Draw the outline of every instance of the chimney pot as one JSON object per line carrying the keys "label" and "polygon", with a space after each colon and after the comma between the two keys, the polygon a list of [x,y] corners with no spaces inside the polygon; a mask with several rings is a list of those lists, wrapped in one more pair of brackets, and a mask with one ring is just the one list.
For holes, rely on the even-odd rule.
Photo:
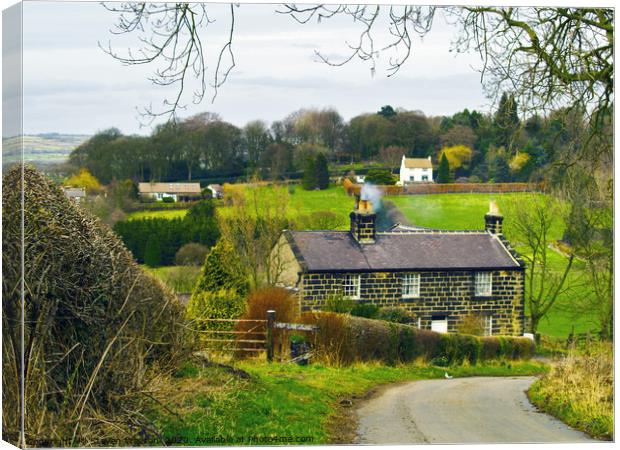
{"label": "chimney pot", "polygon": [[375,243],[376,233],[376,215],[372,209],[371,202],[368,200],[359,200],[356,204],[355,210],[350,213],[350,234],[359,244],[371,244]]}
{"label": "chimney pot", "polygon": [[503,218],[495,201],[491,201],[489,207],[489,212],[485,216],[485,230],[491,233],[491,234],[498,235],[503,233]]}

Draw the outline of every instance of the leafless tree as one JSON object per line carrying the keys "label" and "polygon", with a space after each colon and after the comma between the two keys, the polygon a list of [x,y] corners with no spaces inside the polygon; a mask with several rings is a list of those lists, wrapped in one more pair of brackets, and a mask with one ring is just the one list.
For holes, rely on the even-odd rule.
{"label": "leafless tree", "polygon": [[392,145],[386,147],[382,147],[379,151],[379,157],[380,161],[389,167],[391,172],[398,168],[402,161],[402,157],[406,155],[408,151],[408,148]]}
{"label": "leafless tree", "polygon": [[279,258],[274,260],[272,256],[283,244],[280,238],[282,230],[286,228],[286,215],[288,208],[288,191],[283,187],[275,188],[269,191],[259,189],[256,180],[244,187],[233,187],[226,189],[224,201],[231,206],[230,210],[218,216],[222,240],[228,244],[234,251],[228,264],[236,273],[243,274],[248,280],[252,289],[276,284],[283,269],[283,262]]}
{"label": "leafless tree", "polygon": [[[115,34],[137,34],[140,44],[137,50],[128,49],[125,53],[114,50],[110,41],[105,47],[100,41],[99,45],[105,52],[125,65],[158,65],[150,79],[154,84],[162,86],[176,86],[176,93],[171,100],[167,99],[163,101],[163,110],[158,110],[149,105],[140,114],[150,124],[156,117],[167,116],[176,120],[178,111],[186,107],[183,100],[188,80],[191,76],[199,81],[199,87],[192,92],[192,101],[196,104],[202,102],[207,90],[205,47],[202,32],[215,21],[209,17],[207,9],[209,5],[198,3],[149,3],[123,2],[121,3],[102,3],[106,9],[117,14],[117,21],[110,33]],[[235,25],[235,5],[229,4],[230,24],[228,38],[221,47],[217,57],[211,85],[214,100],[218,90],[226,81],[236,63],[232,48]]]}
{"label": "leafless tree", "polygon": [[[512,219],[507,230],[507,234],[518,249],[526,264],[525,287],[525,296],[526,308],[529,312],[530,318],[530,333],[536,333],[540,323],[559,298],[571,291],[574,287],[569,275],[576,256],[571,252],[566,259],[562,258],[561,262],[555,262],[552,255],[554,251],[549,247],[554,244],[552,232],[563,219],[563,205],[551,196],[532,195],[528,200],[523,199],[508,206],[507,216]],[[528,204],[529,208],[523,208],[524,201]]]}
{"label": "leafless tree", "polygon": [[587,167],[576,167],[570,169],[566,176],[567,180],[562,193],[566,201],[571,205],[569,213],[566,218],[567,228],[565,235],[566,242],[584,263],[583,278],[589,289],[582,291],[581,295],[575,296],[571,306],[571,313],[592,317],[599,328],[601,337],[605,339],[613,339],[614,283],[613,218],[613,185],[607,173],[601,172],[593,174]]}

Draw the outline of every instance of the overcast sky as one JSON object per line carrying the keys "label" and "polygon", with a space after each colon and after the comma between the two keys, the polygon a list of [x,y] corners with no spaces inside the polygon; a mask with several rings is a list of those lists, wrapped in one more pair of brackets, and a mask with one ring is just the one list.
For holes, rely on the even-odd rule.
{"label": "overcast sky", "polygon": [[[396,76],[387,78],[386,64],[389,55],[382,55],[373,77],[368,63],[356,60],[343,67],[332,67],[316,60],[315,49],[333,57],[346,55],[348,42],[359,36],[360,26],[347,17],[305,25],[298,24],[289,17],[275,13],[276,5],[245,5],[236,8],[236,27],[233,48],[237,64],[225,85],[221,87],[215,102],[211,104],[211,90],[200,105],[192,105],[180,115],[186,116],[203,111],[217,112],[226,120],[240,126],[253,119],[262,119],[268,122],[281,119],[291,112],[303,107],[335,107],[347,120],[360,113],[376,111],[383,105],[421,110],[428,115],[451,114],[465,108],[487,110],[489,102],[484,96],[478,71],[480,61],[477,55],[456,55],[448,50],[455,30],[440,17],[423,41],[416,39],[410,59]],[[114,125],[125,133],[149,134],[151,128],[141,128],[136,109],[151,104],[157,110],[165,98],[171,98],[176,89],[154,86],[147,78],[156,67],[122,65],[98,48],[98,41],[122,52],[126,47],[138,48],[137,36],[125,38],[109,34],[118,17],[95,3],[25,2],[24,7],[24,130],[26,134],[49,132],[91,134]],[[228,30],[229,14],[225,5],[210,5],[210,16],[217,21],[202,32],[208,51],[208,64],[211,71],[214,53],[221,45]]]}

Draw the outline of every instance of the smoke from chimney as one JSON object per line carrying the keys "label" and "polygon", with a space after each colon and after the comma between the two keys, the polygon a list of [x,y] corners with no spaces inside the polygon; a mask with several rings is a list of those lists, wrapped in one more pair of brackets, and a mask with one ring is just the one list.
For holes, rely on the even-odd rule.
{"label": "smoke from chimney", "polygon": [[383,194],[382,190],[376,186],[370,183],[364,183],[361,188],[360,197],[361,200],[368,200],[371,202],[374,212],[378,212],[381,207],[381,198]]}

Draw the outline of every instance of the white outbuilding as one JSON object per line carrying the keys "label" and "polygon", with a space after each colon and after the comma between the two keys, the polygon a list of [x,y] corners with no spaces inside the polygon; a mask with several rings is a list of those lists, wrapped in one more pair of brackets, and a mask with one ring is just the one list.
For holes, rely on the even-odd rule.
{"label": "white outbuilding", "polygon": [[403,185],[411,183],[424,182],[433,182],[433,169],[430,155],[428,158],[407,158],[403,156],[400,169],[400,180],[399,184]]}

